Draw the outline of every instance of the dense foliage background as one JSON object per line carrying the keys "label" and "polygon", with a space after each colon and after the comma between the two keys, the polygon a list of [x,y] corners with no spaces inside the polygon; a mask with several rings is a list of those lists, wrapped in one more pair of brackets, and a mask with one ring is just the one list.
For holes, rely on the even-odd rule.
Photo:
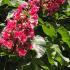
{"label": "dense foliage background", "polygon": [[[38,14],[39,16],[38,22],[39,22],[37,27],[35,27],[35,35],[37,35],[41,36],[45,39],[46,45],[44,44],[40,44],[42,43],[44,42],[40,42],[40,40],[37,41],[38,44],[36,44],[41,46],[38,46],[42,49],[41,50],[39,49],[40,52],[37,52],[34,50],[29,51],[29,53],[24,57],[20,57],[13,55],[2,49],[0,49],[0,70],[17,70],[15,69],[22,70],[70,70],[70,1],[68,0],[59,8],[59,10],[53,14],[51,15],[53,16],[48,16],[46,15],[48,14],[44,13],[44,9],[40,8],[40,10]],[[24,0],[0,0],[0,34],[1,32],[6,25],[6,20],[7,18],[11,18],[13,10],[17,8],[19,4],[22,4]],[[43,51],[44,51],[44,54],[43,55],[41,54],[42,56],[43,57],[36,58],[36,54],[39,53],[41,53]],[[39,42],[41,43],[38,43]]]}

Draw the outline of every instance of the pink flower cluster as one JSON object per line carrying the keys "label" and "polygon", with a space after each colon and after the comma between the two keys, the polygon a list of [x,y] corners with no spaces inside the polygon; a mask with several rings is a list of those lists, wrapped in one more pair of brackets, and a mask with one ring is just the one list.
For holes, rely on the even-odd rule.
{"label": "pink flower cluster", "polygon": [[34,35],[34,27],[37,26],[38,22],[38,13],[37,13],[39,9],[38,5],[39,1],[40,0],[30,0],[27,2],[23,1],[25,2],[17,8],[13,15],[12,19],[8,19],[7,21],[7,25],[6,26],[2,32],[2,34],[0,38],[0,45],[4,46],[4,48],[8,49],[14,52],[15,53],[16,53],[20,56],[25,56],[27,53],[27,51],[32,49],[31,40],[33,39]]}
{"label": "pink flower cluster", "polygon": [[59,9],[61,5],[65,3],[65,0],[45,0],[45,3],[44,1],[43,5],[46,9],[48,11],[48,15],[51,15],[55,12],[59,10],[57,9]]}

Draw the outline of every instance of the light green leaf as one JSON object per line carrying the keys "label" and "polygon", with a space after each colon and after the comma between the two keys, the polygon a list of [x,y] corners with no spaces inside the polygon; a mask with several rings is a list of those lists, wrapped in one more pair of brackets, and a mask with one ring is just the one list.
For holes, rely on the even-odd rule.
{"label": "light green leaf", "polygon": [[68,30],[63,27],[59,27],[61,28],[58,28],[58,33],[62,36],[62,40],[66,43],[67,43],[67,44],[69,47],[70,49],[70,36],[68,31],[66,31]]}
{"label": "light green leaf", "polygon": [[55,29],[51,24],[47,23],[45,24],[44,25],[43,23],[42,28],[45,34],[52,38],[56,37],[56,33]]}

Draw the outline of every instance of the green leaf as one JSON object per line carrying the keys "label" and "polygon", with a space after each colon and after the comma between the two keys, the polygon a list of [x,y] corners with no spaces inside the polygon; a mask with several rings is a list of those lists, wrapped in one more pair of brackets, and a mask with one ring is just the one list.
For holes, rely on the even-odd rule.
{"label": "green leaf", "polygon": [[54,60],[52,57],[53,57],[52,54],[53,50],[48,46],[46,49],[46,55],[47,53],[49,63],[53,65],[55,61]]}
{"label": "green leaf", "polygon": [[47,67],[46,65],[41,67],[45,70],[49,70],[48,66]]}
{"label": "green leaf", "polygon": [[61,65],[63,63],[63,59],[62,61],[63,56],[59,47],[57,44],[53,44],[51,47],[56,53],[54,57],[55,61],[56,59]]}
{"label": "green leaf", "polygon": [[9,0],[2,0],[2,4],[10,4]]}
{"label": "green leaf", "polygon": [[18,5],[23,3],[23,0],[2,0],[1,3],[1,5],[6,4],[9,6],[17,7]]}
{"label": "green leaf", "polygon": [[40,24],[44,24],[43,20],[39,17],[38,20]]}
{"label": "green leaf", "polygon": [[68,4],[66,10],[62,11],[68,16],[70,16],[70,4]]}
{"label": "green leaf", "polygon": [[63,26],[59,28],[58,27],[58,32],[62,37],[62,39],[68,46],[70,49],[70,36],[68,30],[67,32],[67,28],[66,30]]}
{"label": "green leaf", "polygon": [[38,66],[38,65],[34,63],[30,63],[29,65],[23,65],[22,64],[21,69],[18,70],[41,70]]}
{"label": "green leaf", "polygon": [[48,60],[51,65],[55,65],[58,66],[58,61],[62,66],[64,63],[68,64],[69,62],[69,58],[67,58],[63,56],[61,51],[58,45],[57,44],[53,44],[52,46],[47,47],[46,53],[48,57]]}
{"label": "green leaf", "polygon": [[54,51],[58,54],[56,54],[55,59],[56,60],[59,62],[61,63],[59,64],[63,64],[63,62],[69,63],[69,58],[67,58],[63,56],[61,51],[58,45],[57,44],[53,44],[51,48],[55,50]]}
{"label": "green leaf", "polygon": [[[19,5],[19,1],[17,0],[13,0],[9,1],[10,3],[9,7],[10,6],[17,7]],[[22,0],[20,0],[20,1],[21,1]]]}
{"label": "green leaf", "polygon": [[47,23],[45,24],[44,25],[43,23],[42,28],[45,34],[52,38],[56,37],[56,33],[55,29],[51,24]]}

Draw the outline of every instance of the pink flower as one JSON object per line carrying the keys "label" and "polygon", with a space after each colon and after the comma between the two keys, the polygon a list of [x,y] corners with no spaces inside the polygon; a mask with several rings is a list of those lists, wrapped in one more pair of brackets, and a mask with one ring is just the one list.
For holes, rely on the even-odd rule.
{"label": "pink flower", "polygon": [[25,34],[21,31],[16,31],[14,34],[15,38],[18,38],[23,44],[27,39],[27,38]]}
{"label": "pink flower", "polygon": [[4,39],[2,38],[0,38],[0,45],[2,45],[4,41]]}
{"label": "pink flower", "polygon": [[8,19],[6,28],[9,28],[11,30],[16,28],[16,20],[9,20]]}
{"label": "pink flower", "polygon": [[[12,50],[13,48],[14,51],[12,52],[16,53],[17,52],[20,57],[23,56],[25,56],[26,55],[28,50],[31,50],[32,46],[31,45],[31,41],[34,37],[35,36],[34,31],[34,27],[37,25],[38,21],[38,16],[37,11],[38,13],[39,7],[35,4],[39,4],[38,3],[39,0],[35,0],[37,1],[34,0],[32,0],[29,2],[30,1],[26,2],[22,2],[24,3],[20,5],[16,10],[13,15],[12,19],[7,20],[7,24],[3,31],[2,32],[2,37],[1,35],[2,38],[0,40],[0,45],[2,45],[6,48]],[[33,3],[34,2],[34,5],[30,6],[30,5],[31,1]]]}
{"label": "pink flower", "polygon": [[28,21],[30,23],[32,24],[30,24],[33,29],[36,25],[37,27],[38,21],[39,20],[30,18]]}
{"label": "pink flower", "polygon": [[18,38],[22,35],[22,31],[15,31],[14,33],[14,37],[17,38]]}
{"label": "pink flower", "polygon": [[22,28],[22,24],[19,24],[17,25],[20,30]]}
{"label": "pink flower", "polygon": [[27,38],[25,34],[24,33],[20,36],[20,40],[22,43],[26,42]]}
{"label": "pink flower", "polygon": [[35,14],[39,11],[39,7],[35,5],[29,10],[30,15],[34,15]]}
{"label": "pink flower", "polygon": [[34,36],[34,30],[30,28],[25,30],[24,31],[24,32],[28,38],[33,38]]}
{"label": "pink flower", "polygon": [[21,48],[17,48],[17,52],[20,57],[25,56],[27,52],[27,51]]}
{"label": "pink flower", "polygon": [[17,20],[19,19],[23,8],[27,8],[28,4],[29,3],[25,2],[24,3],[19,6],[18,5],[17,11],[14,12],[14,19]]}
{"label": "pink flower", "polygon": [[34,20],[38,19],[38,14],[35,14],[30,17],[34,19]]}
{"label": "pink flower", "polygon": [[20,7],[17,9],[18,10],[14,12],[13,18],[16,20],[18,20],[20,18],[20,14],[22,10],[22,7]]}
{"label": "pink flower", "polygon": [[23,4],[20,5],[21,7],[25,9],[26,8],[28,7],[28,3],[24,1]]}
{"label": "pink flower", "polygon": [[10,40],[6,41],[6,39],[3,43],[4,46],[8,49],[12,49],[13,47],[13,42]]}
{"label": "pink flower", "polygon": [[3,32],[2,33],[2,37],[5,39],[9,39],[10,37],[10,33],[9,33],[5,31]]}

